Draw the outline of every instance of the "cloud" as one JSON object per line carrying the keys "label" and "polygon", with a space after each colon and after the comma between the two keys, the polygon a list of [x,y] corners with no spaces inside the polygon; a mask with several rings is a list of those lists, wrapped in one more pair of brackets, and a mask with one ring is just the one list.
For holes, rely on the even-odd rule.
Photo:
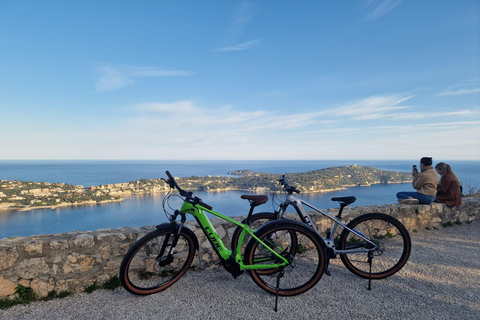
{"label": "cloud", "polygon": [[97,72],[100,74],[95,85],[96,91],[102,92],[103,91],[111,91],[120,89],[132,84],[133,84],[133,80],[129,77],[118,70],[112,67],[108,66],[97,67]]}
{"label": "cloud", "polygon": [[368,15],[364,18],[367,20],[375,20],[385,15],[391,11],[399,5],[402,1],[403,0],[367,0],[365,6],[368,11]]}
{"label": "cloud", "polygon": [[[242,109],[231,105],[216,107],[207,106],[191,99],[187,99],[170,102],[151,102],[139,104],[132,107],[137,115],[128,122],[120,124],[121,132],[114,134],[125,138],[124,142],[141,154],[157,154],[174,159],[197,157],[204,159],[272,159],[281,155],[285,159],[293,157],[311,158],[336,157],[347,149],[360,157],[406,157],[406,154],[415,155],[418,149],[406,150],[410,145],[403,146],[405,141],[416,141],[420,135],[423,141],[428,141],[424,147],[432,149],[432,144],[440,144],[436,149],[445,150],[444,145],[454,144],[456,140],[469,141],[471,145],[479,145],[478,130],[480,109],[453,109],[442,111],[429,112],[420,107],[407,106],[405,103],[413,100],[413,96],[397,94],[377,95],[320,110],[308,111],[294,110],[272,111],[260,108]],[[462,154],[470,147],[456,150]],[[128,134],[123,133],[125,127],[129,127]],[[470,152],[468,157],[475,157]]]}
{"label": "cloud", "polygon": [[193,72],[174,70],[166,70],[154,67],[141,67],[117,66],[106,64],[96,66],[96,70],[98,77],[95,84],[95,88],[97,92],[113,91],[118,90],[133,84],[137,78],[158,77],[187,76],[191,76]]}
{"label": "cloud", "polygon": [[390,117],[392,111],[401,109],[410,108],[407,106],[398,105],[412,98],[414,96],[402,97],[395,95],[390,95],[388,96],[372,96],[359,101],[358,102],[350,103],[344,106],[332,109],[327,112],[330,115],[337,117],[345,117],[357,120],[364,120]]}
{"label": "cloud", "polygon": [[239,39],[244,38],[243,34],[248,24],[253,20],[252,16],[252,9],[255,7],[248,1],[242,1],[235,9],[231,22],[231,26],[227,30],[229,41],[227,42],[235,44],[215,49],[213,51],[221,52],[238,51],[242,51],[250,49],[258,46],[262,43],[258,38],[250,41],[242,41]]}
{"label": "cloud", "polygon": [[461,95],[474,93],[478,93],[480,92],[480,88],[475,88],[473,89],[461,89],[450,91],[444,91],[437,94],[437,96],[444,96],[457,95]]}
{"label": "cloud", "polygon": [[259,46],[261,42],[261,41],[257,39],[251,41],[235,45],[227,47],[215,49],[214,51],[219,51],[223,52],[228,51],[241,51],[251,49],[251,48]]}

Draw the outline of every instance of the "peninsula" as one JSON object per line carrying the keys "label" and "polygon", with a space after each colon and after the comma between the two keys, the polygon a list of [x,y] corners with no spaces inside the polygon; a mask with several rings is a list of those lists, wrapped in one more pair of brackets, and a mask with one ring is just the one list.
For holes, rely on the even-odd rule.
{"label": "peninsula", "polygon": [[[27,210],[35,208],[56,207],[60,206],[110,202],[115,201],[122,201],[124,196],[134,194],[145,194],[163,192],[167,191],[168,187],[162,179],[143,179],[131,182],[86,187],[60,183],[12,181],[0,180],[0,209],[12,209]],[[319,170],[297,173],[290,173],[285,175],[289,184],[294,185],[302,192],[306,193],[335,191],[354,186],[369,186],[373,184],[402,183],[411,182],[411,173],[388,171],[354,165],[334,167]],[[187,190],[214,191],[243,190],[250,192],[267,192],[278,189],[278,180],[281,174],[259,173],[248,170],[229,171],[229,176],[209,176],[199,177],[195,176],[180,178],[177,181],[181,187]]]}

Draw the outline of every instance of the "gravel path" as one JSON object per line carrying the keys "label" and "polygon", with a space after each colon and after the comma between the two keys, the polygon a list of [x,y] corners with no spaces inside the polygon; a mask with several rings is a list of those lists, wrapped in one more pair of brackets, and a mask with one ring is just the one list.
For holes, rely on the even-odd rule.
{"label": "gravel path", "polygon": [[246,273],[234,280],[223,268],[188,273],[173,286],[164,292],[144,297],[133,296],[120,288],[113,291],[98,290],[90,294],[77,294],[71,297],[43,302],[37,302],[0,311],[0,319],[76,319],[248,319],[354,319],[469,319],[480,320],[480,220],[469,224],[411,234],[413,246],[409,262],[399,273],[387,279],[372,282],[372,291],[366,290],[367,280],[355,276],[343,267],[339,260],[334,260],[330,268],[332,277],[324,275],[318,284],[308,292],[294,297],[279,297],[279,312],[273,312],[275,298],[257,287]]}

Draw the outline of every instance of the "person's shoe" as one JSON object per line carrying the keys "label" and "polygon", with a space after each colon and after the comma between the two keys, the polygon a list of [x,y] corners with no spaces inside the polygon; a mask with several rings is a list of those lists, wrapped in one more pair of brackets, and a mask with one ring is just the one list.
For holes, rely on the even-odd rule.
{"label": "person's shoe", "polygon": [[413,199],[403,199],[401,203],[404,204],[418,204],[419,202],[419,200],[417,199],[411,198]]}

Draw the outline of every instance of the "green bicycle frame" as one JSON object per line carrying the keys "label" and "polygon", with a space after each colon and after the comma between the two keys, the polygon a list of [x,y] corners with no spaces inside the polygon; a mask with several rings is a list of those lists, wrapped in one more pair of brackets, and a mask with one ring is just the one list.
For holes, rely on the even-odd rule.
{"label": "green bicycle frame", "polygon": [[[272,249],[255,235],[253,230],[248,227],[248,225],[243,224],[220,213],[206,208],[199,204],[195,205],[185,201],[182,205],[181,210],[184,213],[188,213],[195,217],[195,218],[204,232],[217,253],[222,260],[228,260],[232,254],[232,250],[229,250],[224,244],[204,211],[205,211],[234,224],[241,227],[243,229],[236,249],[235,260],[239,265],[242,271],[249,269],[251,270],[258,269],[273,269],[285,266],[289,263],[285,258]],[[247,233],[273,254],[282,262],[277,264],[268,264],[244,265],[241,253],[241,249],[246,233]]]}

